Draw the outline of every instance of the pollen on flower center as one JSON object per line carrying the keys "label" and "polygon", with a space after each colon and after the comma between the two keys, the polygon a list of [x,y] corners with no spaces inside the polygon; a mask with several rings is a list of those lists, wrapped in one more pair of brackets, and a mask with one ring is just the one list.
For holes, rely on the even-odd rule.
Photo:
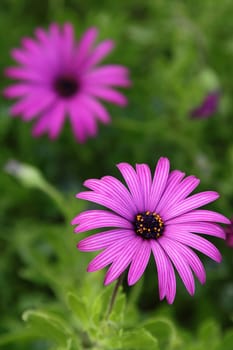
{"label": "pollen on flower center", "polygon": [[140,213],[136,215],[134,223],[135,233],[143,238],[148,239],[155,239],[159,238],[162,234],[164,230],[164,224],[160,216],[156,213],[155,212],[151,213],[150,211],[145,211],[147,212]]}
{"label": "pollen on flower center", "polygon": [[64,76],[57,78],[54,83],[54,86],[55,90],[59,95],[60,96],[65,98],[69,98],[76,94],[79,88],[79,84],[77,80],[77,79],[74,78],[69,76]]}

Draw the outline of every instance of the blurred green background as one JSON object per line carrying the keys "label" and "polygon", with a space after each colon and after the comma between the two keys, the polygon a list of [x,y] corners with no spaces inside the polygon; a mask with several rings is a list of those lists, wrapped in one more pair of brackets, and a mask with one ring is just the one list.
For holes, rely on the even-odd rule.
{"label": "blurred green background", "polygon": [[[72,228],[66,222],[62,213],[56,203],[39,189],[22,186],[19,182],[4,171],[5,165],[11,158],[35,166],[42,172],[44,176],[65,198],[67,222],[87,204],[73,198],[80,189],[85,179],[110,175],[119,176],[115,164],[122,161],[133,163],[147,162],[153,169],[160,155],[169,157],[172,167],[195,175],[201,179],[199,190],[217,190],[221,195],[220,199],[209,207],[229,217],[233,216],[233,125],[232,121],[233,71],[233,2],[229,0],[182,1],[154,0],[95,1],[61,0],[0,0],[0,43],[1,47],[0,64],[1,77],[0,84],[1,90],[11,83],[3,74],[4,69],[13,63],[10,57],[10,49],[18,47],[23,36],[33,36],[34,29],[39,26],[46,28],[52,22],[73,22],[77,39],[91,25],[99,28],[99,40],[110,38],[116,42],[116,49],[104,62],[124,64],[131,71],[132,87],[125,92],[130,103],[124,110],[107,104],[113,122],[107,126],[100,125],[98,136],[82,145],[75,143],[68,121],[59,139],[52,142],[45,136],[34,140],[31,135],[31,124],[9,116],[9,107],[12,103],[0,97],[0,185],[1,189],[0,210],[0,242],[1,250],[0,271],[1,308],[0,334],[14,333],[9,343],[5,339],[2,343],[5,349],[51,349],[46,342],[38,343],[23,335],[24,327],[21,316],[26,309],[48,308],[62,314],[65,290],[69,289],[78,292],[86,279],[91,280],[93,290],[101,288],[103,274],[98,274],[94,277],[84,272],[91,255],[78,252],[75,246],[79,238],[72,234]],[[195,334],[203,321],[211,319],[218,331],[212,333],[225,332],[232,326],[233,310],[233,265],[232,250],[223,242],[213,240],[223,253],[223,262],[218,265],[203,257],[207,272],[207,282],[205,286],[199,286],[193,299],[187,294],[182,284],[178,283],[177,297],[172,307],[158,301],[157,279],[153,262],[149,266],[139,287],[125,288],[128,296],[137,288],[137,309],[139,320],[149,315],[163,314],[172,318],[177,327]],[[219,90],[221,94],[218,110],[206,119],[190,119],[190,111],[200,105],[208,92]]]}

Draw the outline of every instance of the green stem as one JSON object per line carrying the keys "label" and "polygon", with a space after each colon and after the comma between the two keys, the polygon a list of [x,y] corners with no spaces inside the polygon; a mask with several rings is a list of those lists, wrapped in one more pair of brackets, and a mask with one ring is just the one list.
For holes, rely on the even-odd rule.
{"label": "green stem", "polygon": [[107,319],[108,319],[112,311],[116,298],[119,288],[122,284],[124,276],[124,273],[122,273],[118,279],[114,287],[109,304],[107,312]]}

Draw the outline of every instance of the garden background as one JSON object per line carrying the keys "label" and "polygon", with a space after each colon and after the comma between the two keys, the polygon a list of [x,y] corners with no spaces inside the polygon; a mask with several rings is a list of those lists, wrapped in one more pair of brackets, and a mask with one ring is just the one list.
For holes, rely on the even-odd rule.
{"label": "garden background", "polygon": [[[81,190],[83,181],[88,178],[98,178],[105,175],[119,176],[115,164],[123,161],[131,163],[148,163],[153,170],[159,156],[168,156],[173,169],[179,169],[202,179],[198,190],[217,190],[222,197],[209,207],[229,217],[233,216],[233,105],[232,101],[233,91],[233,3],[229,0],[182,1],[154,0],[97,1],[93,0],[0,0],[0,63],[1,77],[0,84],[1,90],[11,83],[3,74],[5,68],[11,65],[10,49],[20,46],[21,37],[32,36],[36,27],[48,28],[51,22],[63,23],[72,22],[78,39],[90,25],[99,28],[99,41],[108,38],[114,39],[116,46],[115,51],[104,61],[128,66],[133,84],[125,93],[129,102],[125,109],[106,104],[112,118],[112,124],[99,126],[98,136],[81,145],[75,141],[68,122],[58,140],[52,142],[45,136],[36,139],[31,136],[31,124],[9,116],[9,108],[13,102],[0,97],[0,185],[1,189],[0,210],[0,244],[1,248],[0,273],[0,345],[4,349],[24,350],[53,349],[169,349],[202,350],[233,349],[233,266],[232,249],[224,242],[213,240],[224,255],[220,265],[202,257],[207,271],[207,283],[203,286],[197,283],[195,297],[189,296],[179,281],[175,303],[171,305],[159,301],[156,270],[151,262],[143,278],[137,285],[130,288],[125,285],[119,296],[111,317],[111,323],[103,323],[104,315],[112,287],[102,287],[104,272],[86,273],[86,265],[93,255],[76,250],[77,237],[69,223],[78,212],[85,209],[88,204],[75,198],[75,194]],[[191,116],[191,111],[202,103],[206,96],[213,91],[219,92],[219,105],[207,118]],[[19,166],[12,175],[8,164],[12,159],[32,167],[26,168]],[[97,339],[93,346],[89,339]]]}

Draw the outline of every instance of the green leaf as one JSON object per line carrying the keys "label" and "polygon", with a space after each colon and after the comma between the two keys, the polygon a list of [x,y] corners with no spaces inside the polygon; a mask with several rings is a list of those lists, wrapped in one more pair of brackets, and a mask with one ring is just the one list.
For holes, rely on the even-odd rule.
{"label": "green leaf", "polygon": [[71,330],[67,326],[62,319],[56,315],[48,313],[49,312],[29,310],[25,312],[22,316],[23,320],[27,322],[34,333],[36,335],[40,338],[51,340],[55,342],[60,346],[66,346],[71,341],[72,335]]}
{"label": "green leaf", "polygon": [[68,303],[69,307],[75,315],[80,324],[83,329],[87,330],[90,326],[90,319],[88,310],[87,305],[83,299],[74,294],[70,292],[69,294],[68,292]]}
{"label": "green leaf", "polygon": [[219,345],[221,337],[219,325],[213,320],[207,320],[209,321],[205,321],[201,326],[198,333],[198,336],[205,346],[207,349],[207,347],[212,350],[217,349],[218,344]]}
{"label": "green leaf", "polygon": [[158,342],[156,338],[152,336],[153,335],[143,328],[139,329],[137,329],[133,331],[123,333],[121,340],[121,347],[122,349],[133,350],[159,350],[159,347]]}
{"label": "green leaf", "polygon": [[93,302],[92,306],[91,307],[91,313],[93,320],[96,325],[98,325],[101,319],[103,319],[103,318],[106,313],[108,309],[110,300],[114,287],[115,286],[111,285],[103,289],[97,296]]}
{"label": "green leaf", "polygon": [[228,331],[226,334],[225,334],[221,343],[217,349],[220,350],[232,350],[233,342],[233,330]]}
{"label": "green leaf", "polygon": [[173,324],[169,319],[160,317],[162,318],[155,318],[148,320],[147,321],[143,323],[143,327],[151,333],[158,341],[161,348],[162,349],[168,349],[179,344],[180,344],[181,340],[179,337]]}

